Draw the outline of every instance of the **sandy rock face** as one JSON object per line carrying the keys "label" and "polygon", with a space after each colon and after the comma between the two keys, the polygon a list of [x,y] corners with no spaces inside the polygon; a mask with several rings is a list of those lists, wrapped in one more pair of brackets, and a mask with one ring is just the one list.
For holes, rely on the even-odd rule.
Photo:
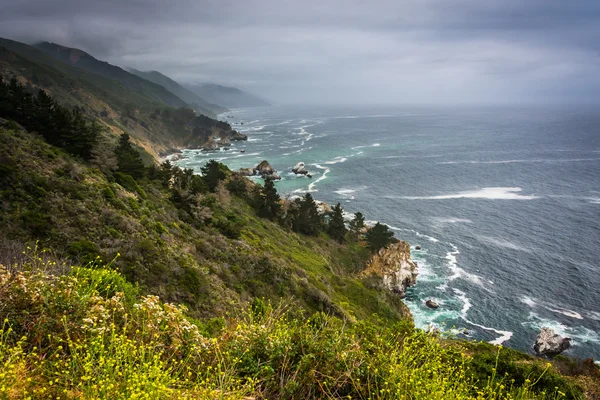
{"label": "sandy rock face", "polygon": [[400,295],[401,297],[405,296],[407,288],[416,284],[416,279],[418,275],[418,267],[416,263],[410,259],[410,246],[407,242],[399,241],[379,250],[371,259],[367,267],[361,274],[365,276],[374,274],[380,276],[382,280],[382,285],[389,290]]}

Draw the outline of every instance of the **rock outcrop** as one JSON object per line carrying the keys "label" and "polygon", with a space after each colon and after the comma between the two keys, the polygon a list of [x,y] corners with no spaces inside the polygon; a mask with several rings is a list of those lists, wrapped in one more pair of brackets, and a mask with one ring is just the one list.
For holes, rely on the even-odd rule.
{"label": "rock outcrop", "polygon": [[299,162],[292,168],[292,172],[296,174],[303,175],[308,175],[309,173],[310,172],[306,169],[305,164],[304,162]]}
{"label": "rock outcrop", "polygon": [[235,141],[244,141],[248,140],[248,136],[245,134],[240,133],[234,130],[233,130],[229,138],[230,140]]}
{"label": "rock outcrop", "polygon": [[231,145],[231,141],[226,137],[221,137],[221,138],[218,143],[220,147],[230,147]]}
{"label": "rock outcrop", "polygon": [[324,202],[317,200],[315,200],[316,206],[317,206],[317,210],[320,215],[327,215],[333,213],[333,211],[332,207],[328,204]]}
{"label": "rock outcrop", "polygon": [[569,338],[563,337],[555,333],[551,328],[543,327],[540,331],[536,338],[534,346],[534,351],[539,355],[555,355],[559,354],[569,348],[571,339]]}
{"label": "rock outcrop", "polygon": [[219,145],[214,138],[210,137],[202,146],[202,151],[214,151],[219,149]]}
{"label": "rock outcrop", "polygon": [[270,179],[278,180],[282,178],[280,176],[277,172],[268,162],[267,160],[263,160],[262,162],[258,164],[255,168],[256,174],[260,175],[261,176],[265,179],[269,178]]}
{"label": "rock outcrop", "polygon": [[416,263],[410,259],[410,246],[407,242],[399,241],[381,249],[370,259],[367,268],[360,274],[365,277],[375,275],[381,278],[381,285],[388,290],[398,294],[402,297],[405,296],[407,288],[416,284],[416,279],[418,275],[418,267]]}
{"label": "rock outcrop", "polygon": [[253,176],[257,173],[256,172],[254,168],[240,168],[237,172],[239,175],[244,176]]}

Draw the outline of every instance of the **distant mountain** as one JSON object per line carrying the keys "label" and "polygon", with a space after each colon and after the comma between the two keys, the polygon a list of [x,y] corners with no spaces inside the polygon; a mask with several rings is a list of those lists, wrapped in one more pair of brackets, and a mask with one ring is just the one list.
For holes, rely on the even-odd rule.
{"label": "distant mountain", "polygon": [[225,106],[229,108],[239,108],[265,106],[271,105],[269,103],[252,94],[233,87],[228,87],[215,84],[200,84],[198,85],[187,85],[187,88],[207,101]]}
{"label": "distant mountain", "polygon": [[46,42],[42,42],[33,46],[65,63],[85,70],[93,73],[119,82],[129,89],[143,94],[150,98],[161,102],[173,107],[181,107],[186,105],[186,102],[162,86],[126,71],[121,68],[95,58],[82,50],[66,47],[58,44]]}
{"label": "distant mountain", "polygon": [[202,108],[210,110],[217,114],[228,111],[227,108],[219,105],[210,103],[195,93],[187,89],[172,79],[157,71],[141,71],[131,68],[128,71],[144,79],[162,86],[190,105],[194,106],[194,108]]}

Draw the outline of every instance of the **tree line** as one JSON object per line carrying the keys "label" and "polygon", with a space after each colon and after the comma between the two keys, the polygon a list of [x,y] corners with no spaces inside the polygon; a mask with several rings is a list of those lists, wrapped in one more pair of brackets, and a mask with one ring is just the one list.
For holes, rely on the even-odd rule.
{"label": "tree line", "polygon": [[100,126],[93,121],[87,121],[81,111],[77,108],[69,109],[60,105],[48,94],[43,90],[39,90],[36,95],[27,90],[14,77],[6,83],[0,75],[0,115],[16,122],[28,130],[41,134],[50,144],[63,148],[73,155],[88,159],[92,158],[92,151],[98,140],[100,133]]}

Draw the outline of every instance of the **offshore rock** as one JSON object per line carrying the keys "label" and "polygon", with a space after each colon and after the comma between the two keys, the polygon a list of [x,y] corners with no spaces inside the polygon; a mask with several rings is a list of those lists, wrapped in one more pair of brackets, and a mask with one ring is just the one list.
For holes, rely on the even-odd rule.
{"label": "offshore rock", "polygon": [[280,175],[277,172],[266,160],[263,160],[262,162],[258,164],[255,168],[256,173],[260,175],[264,178],[268,178],[272,179],[277,180],[281,179]]}
{"label": "offshore rock", "polygon": [[571,339],[563,337],[555,333],[551,328],[543,327],[540,331],[536,338],[535,342],[534,347],[535,352],[539,355],[556,355],[566,350],[570,347],[570,343]]}
{"label": "offshore rock", "polygon": [[436,309],[440,306],[436,302],[430,299],[428,299],[425,304],[426,304],[426,306],[432,309]]}
{"label": "offshore rock", "polygon": [[407,288],[416,284],[416,279],[418,275],[418,267],[416,263],[410,259],[410,246],[407,242],[399,241],[381,249],[370,259],[366,269],[360,274],[364,276],[376,275],[381,278],[381,285],[388,290],[397,294],[404,298]]}
{"label": "offshore rock", "polygon": [[308,175],[309,173],[310,172],[306,169],[305,164],[304,162],[299,162],[292,168],[292,172],[296,174],[304,175]]}

